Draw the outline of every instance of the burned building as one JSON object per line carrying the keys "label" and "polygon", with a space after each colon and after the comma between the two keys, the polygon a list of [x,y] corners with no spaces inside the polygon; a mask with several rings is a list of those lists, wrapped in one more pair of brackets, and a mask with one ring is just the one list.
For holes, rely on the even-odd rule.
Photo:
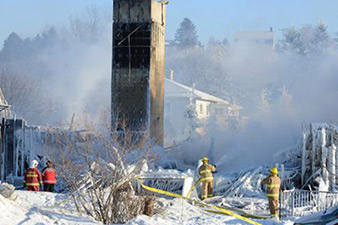
{"label": "burned building", "polygon": [[22,183],[22,177],[29,164],[30,160],[34,159],[35,155],[35,141],[36,127],[28,126],[25,120],[16,118],[15,114],[11,112],[10,107],[6,100],[4,95],[0,88],[0,180],[8,182],[17,185]]}
{"label": "burned building", "polygon": [[301,177],[301,182],[303,187],[309,185],[313,186],[320,185],[320,190],[331,191],[336,191],[337,189],[338,181],[337,177],[338,171],[338,156],[337,152],[338,138],[338,129],[337,125],[333,124],[319,123],[314,123],[310,124],[303,124],[303,143],[302,154]]}
{"label": "burned building", "polygon": [[127,129],[136,134],[149,134],[156,144],[163,145],[163,132],[164,78],[164,65],[166,2],[159,2],[152,0],[114,0],[113,27],[113,48],[112,71],[112,129]]}

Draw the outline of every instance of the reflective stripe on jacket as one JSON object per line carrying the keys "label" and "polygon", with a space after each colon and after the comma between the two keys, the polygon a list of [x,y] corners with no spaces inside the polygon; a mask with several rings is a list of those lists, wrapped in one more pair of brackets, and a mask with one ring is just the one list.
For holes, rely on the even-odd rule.
{"label": "reflective stripe on jacket", "polygon": [[47,184],[56,184],[57,182],[57,177],[56,179],[57,175],[56,170],[54,168],[46,167],[43,171],[42,175],[43,177],[43,182]]}
{"label": "reflective stripe on jacket", "polygon": [[42,176],[40,172],[37,168],[30,168],[26,170],[24,177],[24,183],[26,183],[26,186],[40,186],[38,185],[42,184]]}
{"label": "reflective stripe on jacket", "polygon": [[213,180],[213,176],[212,173],[216,171],[216,169],[213,165],[209,164],[204,165],[204,164],[199,167],[199,174],[203,183],[203,181]]}
{"label": "reflective stripe on jacket", "polygon": [[280,186],[281,182],[280,178],[276,175],[270,175],[270,176],[264,179],[263,179],[262,183],[266,185],[267,187],[267,191],[266,196],[268,197],[275,198],[279,198]]}

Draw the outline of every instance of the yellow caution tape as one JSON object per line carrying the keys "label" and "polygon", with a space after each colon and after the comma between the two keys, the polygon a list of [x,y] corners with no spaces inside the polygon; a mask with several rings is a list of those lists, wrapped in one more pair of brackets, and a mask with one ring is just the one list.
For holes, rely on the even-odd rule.
{"label": "yellow caution tape", "polygon": [[[227,210],[240,212],[242,215],[248,218],[259,219],[271,219],[271,217],[263,216],[253,215],[239,209],[231,208],[223,208],[226,209]],[[219,214],[223,214],[222,212],[211,210],[205,210],[205,211],[214,213]],[[222,208],[224,207],[220,207]]]}
{"label": "yellow caution tape", "polygon": [[59,206],[64,203],[67,202],[73,201],[70,199],[64,199],[66,200],[62,200],[55,203],[54,206]]}
{"label": "yellow caution tape", "polygon": [[143,188],[149,191],[162,194],[169,196],[178,198],[182,198],[186,200],[193,200],[191,199],[175,193],[169,192],[162,190],[147,186],[143,184],[143,180],[139,182],[142,187]]}
{"label": "yellow caution tape", "polygon": [[65,199],[60,201],[59,201],[52,205],[46,206],[43,207],[47,208],[53,208],[59,206],[64,203],[74,201],[71,199]]}
{"label": "yellow caution tape", "polygon": [[146,190],[157,193],[173,197],[180,198],[190,201],[194,202],[202,206],[213,208],[217,209],[220,213],[228,215],[244,221],[254,225],[263,225],[245,217],[230,211],[225,209],[221,207],[216,206],[207,204],[201,201],[195,200],[178,194],[162,190],[144,185],[142,179],[139,184]]}
{"label": "yellow caution tape", "polygon": [[189,191],[186,197],[188,197],[189,199],[190,195],[197,185],[201,180],[201,176],[194,184],[190,190]]}
{"label": "yellow caution tape", "polygon": [[227,208],[228,210],[240,212],[247,217],[259,219],[271,219],[271,217],[269,216],[262,216],[250,214],[240,209],[234,208]]}
{"label": "yellow caution tape", "polygon": [[[227,210],[240,212],[242,214],[247,217],[257,219],[269,219],[272,217],[263,216],[253,215],[246,212],[240,209],[235,208],[223,207],[221,207]],[[197,185],[202,179],[201,176],[194,184],[190,190],[189,191],[186,197],[190,198],[190,195]],[[219,214],[224,214],[222,213],[217,211],[218,215]],[[212,211],[215,212],[216,212],[216,211]],[[206,211],[208,211],[207,209]]]}

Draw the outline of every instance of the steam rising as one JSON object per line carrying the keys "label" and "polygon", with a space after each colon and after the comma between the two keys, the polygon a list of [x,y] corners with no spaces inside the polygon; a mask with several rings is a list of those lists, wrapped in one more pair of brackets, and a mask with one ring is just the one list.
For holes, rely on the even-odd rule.
{"label": "steam rising", "polygon": [[[303,55],[290,51],[273,50],[265,46],[248,43],[238,43],[227,47],[219,46],[213,47],[223,51],[224,57],[217,59],[224,69],[219,71],[212,67],[221,68],[211,64],[200,63],[209,68],[210,73],[206,72],[202,77],[196,77],[197,87],[208,93],[222,93],[222,90],[212,89],[204,89],[206,83],[218,77],[223,77],[217,80],[226,91],[223,97],[229,99],[233,98],[244,108],[241,113],[249,118],[248,123],[242,128],[230,131],[223,131],[210,120],[207,130],[207,134],[201,141],[197,140],[194,144],[185,143],[182,151],[186,152],[182,157],[184,161],[188,161],[191,165],[195,165],[197,160],[204,155],[211,157],[218,166],[219,170],[229,171],[240,169],[244,167],[261,164],[274,164],[273,155],[278,151],[295,145],[301,137],[301,129],[302,123],[321,122],[337,122],[338,105],[336,101],[338,94],[338,79],[337,50],[333,44],[326,49],[315,54]],[[178,70],[176,78],[184,82],[190,81]],[[182,71],[187,71],[190,64],[198,64],[198,62],[191,63],[191,58]],[[196,75],[194,66],[190,66],[190,76]],[[212,54],[211,50],[205,49],[204,55]],[[189,49],[190,53],[197,50]],[[197,56],[193,60],[199,61]],[[193,155],[192,152],[199,152]]]}
{"label": "steam rising", "polygon": [[[176,47],[168,47],[166,58],[166,68],[175,70],[175,79],[187,85],[196,84],[196,88],[206,92],[239,104],[244,108],[241,114],[250,118],[246,125],[235,130],[225,131],[220,128],[210,120],[206,127],[206,135],[199,140],[183,143],[180,154],[181,160],[193,166],[200,157],[207,155],[217,164],[219,170],[227,171],[258,164],[273,164],[272,157],[278,150],[294,145],[301,136],[301,124],[313,122],[337,122],[338,106],[337,100],[338,94],[338,52],[335,43],[331,43],[320,51],[304,55],[296,51],[281,49],[274,50],[265,46],[247,43],[224,45],[214,43],[208,46],[185,49],[180,49]],[[31,60],[24,60],[16,62],[15,70],[25,73],[24,66],[29,65],[30,74],[44,81],[44,94],[55,104],[51,119],[47,123],[56,124],[62,120],[69,120],[73,113],[89,112],[94,118],[98,117],[100,109],[110,107],[111,47],[111,17],[110,13],[105,12],[101,20],[97,20],[96,16],[101,16],[100,11],[91,10],[87,15],[87,20],[80,21],[73,18],[70,28],[57,29],[59,41],[55,44],[44,49],[41,54],[37,55],[33,64]],[[18,112],[25,118],[30,117],[23,112]],[[93,21],[101,21],[97,24],[92,25]],[[39,121],[41,125],[47,121]]]}

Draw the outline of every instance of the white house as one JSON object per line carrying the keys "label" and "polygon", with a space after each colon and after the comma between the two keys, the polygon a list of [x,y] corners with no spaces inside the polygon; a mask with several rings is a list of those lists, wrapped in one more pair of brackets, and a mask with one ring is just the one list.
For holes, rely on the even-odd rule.
{"label": "white house", "polygon": [[[194,87],[189,87],[177,82],[172,79],[165,79],[165,89],[164,112],[165,123],[164,127],[165,131],[165,146],[167,147],[180,142],[190,137],[194,129],[197,132],[203,132],[203,125],[211,118],[218,121],[216,122],[226,130],[229,126],[229,122],[233,120],[240,121],[240,106],[232,104],[224,99],[219,98],[198,90]],[[196,127],[198,123],[199,128]]]}
{"label": "white house", "polygon": [[273,49],[275,49],[275,37],[274,32],[271,27],[270,30],[271,31],[237,31],[235,34],[235,42],[239,42],[243,43],[243,42],[259,44],[271,47]]}

